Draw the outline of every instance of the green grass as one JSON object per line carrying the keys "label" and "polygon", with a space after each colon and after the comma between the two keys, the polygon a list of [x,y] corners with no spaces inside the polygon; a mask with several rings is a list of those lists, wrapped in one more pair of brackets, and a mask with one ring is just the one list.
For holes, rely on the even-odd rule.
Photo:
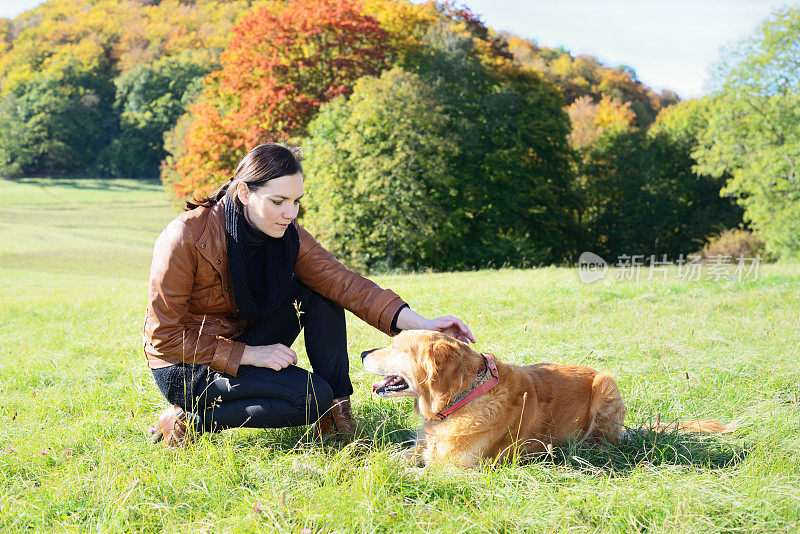
{"label": "green grass", "polygon": [[[175,215],[157,182],[40,179],[0,182],[0,397],[0,531],[284,531],[364,532],[368,531],[527,532],[574,531],[795,532],[800,526],[800,269],[796,263],[764,266],[757,281],[674,281],[580,283],[575,270],[558,268],[380,276],[375,280],[399,293],[424,315],[456,314],[468,322],[478,338],[478,348],[515,363],[553,361],[584,364],[613,371],[629,408],[628,425],[645,425],[660,412],[662,421],[706,417],[739,421],[739,430],[730,437],[691,437],[666,433],[636,432],[627,444],[605,450],[571,446],[535,463],[486,466],[472,473],[437,467],[420,470],[407,467],[394,456],[416,425],[408,401],[380,401],[370,396],[371,377],[352,359],[355,411],[365,437],[347,446],[313,444],[303,429],[227,431],[201,439],[189,449],[172,451],[150,444],[144,435],[164,404],[145,365],[140,340],[150,253],[156,234]],[[388,343],[388,338],[347,314],[351,354]]]}

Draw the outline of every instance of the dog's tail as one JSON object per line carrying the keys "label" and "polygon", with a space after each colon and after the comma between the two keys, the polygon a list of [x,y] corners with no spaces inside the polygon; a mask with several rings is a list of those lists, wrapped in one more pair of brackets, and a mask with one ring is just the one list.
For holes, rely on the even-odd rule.
{"label": "dog's tail", "polygon": [[639,430],[649,430],[671,432],[683,432],[697,434],[726,434],[734,432],[738,426],[738,420],[735,420],[728,424],[724,424],[717,420],[713,419],[695,420],[681,421],[669,423],[661,423],[661,414],[659,413],[652,424],[639,427]]}

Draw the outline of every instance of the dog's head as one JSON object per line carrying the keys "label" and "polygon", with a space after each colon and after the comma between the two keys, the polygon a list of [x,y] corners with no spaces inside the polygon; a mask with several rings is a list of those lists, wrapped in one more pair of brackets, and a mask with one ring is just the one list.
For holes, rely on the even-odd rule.
{"label": "dog's head", "polygon": [[449,404],[453,398],[471,385],[477,371],[483,363],[483,357],[472,349],[468,344],[439,332],[424,330],[406,330],[397,335],[388,347],[366,351],[361,356],[365,369],[373,374],[385,377],[373,385],[373,392],[378,396],[384,398],[411,396],[418,399],[417,405],[423,418],[430,419]]}

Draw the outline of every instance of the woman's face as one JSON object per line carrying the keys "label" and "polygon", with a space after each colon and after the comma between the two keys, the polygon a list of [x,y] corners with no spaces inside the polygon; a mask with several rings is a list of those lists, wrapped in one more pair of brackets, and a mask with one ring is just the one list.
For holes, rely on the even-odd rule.
{"label": "woman's face", "polygon": [[282,237],[289,224],[297,217],[300,203],[300,199],[303,195],[303,177],[299,172],[270,180],[262,187],[254,191],[250,191],[245,183],[240,182],[237,186],[237,194],[244,207],[244,215],[249,224],[267,235],[276,238]]}

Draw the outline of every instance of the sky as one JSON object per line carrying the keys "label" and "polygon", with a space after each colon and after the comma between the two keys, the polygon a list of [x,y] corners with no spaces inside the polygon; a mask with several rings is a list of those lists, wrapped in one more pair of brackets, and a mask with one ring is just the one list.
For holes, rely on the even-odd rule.
{"label": "sky", "polygon": [[[585,54],[594,56],[610,67],[624,64],[634,68],[640,80],[657,91],[671,89],[684,99],[700,96],[706,93],[710,66],[719,58],[721,46],[750,35],[761,21],[776,8],[783,6],[800,7],[800,0],[775,1],[771,0],[466,0],[458,3],[466,5],[490,27],[531,39],[546,47],[563,46],[574,55]],[[0,17],[12,18],[43,2],[36,0],[0,0]]]}

